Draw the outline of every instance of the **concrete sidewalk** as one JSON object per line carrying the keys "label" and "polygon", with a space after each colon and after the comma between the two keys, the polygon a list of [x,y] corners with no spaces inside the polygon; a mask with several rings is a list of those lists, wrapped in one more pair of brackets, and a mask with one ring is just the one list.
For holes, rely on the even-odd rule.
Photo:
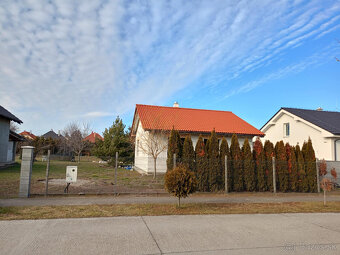
{"label": "concrete sidewalk", "polygon": [[256,254],[260,255],[275,254],[340,254],[340,214],[332,213],[312,214],[275,214],[235,215],[202,215],[180,216],[153,216],[71,219],[28,220],[10,221],[0,221],[0,245],[2,254],[91,254],[236,254]]}
{"label": "concrete sidewalk", "polygon": [[[25,199],[20,198],[8,199],[0,199],[0,207],[17,206],[33,206],[56,205],[80,205],[103,204],[136,204],[159,203],[177,203],[177,198],[169,196],[137,196],[124,195],[120,196],[84,196],[46,197],[36,197]],[[323,194],[265,194],[261,195],[231,194],[228,195],[216,194],[214,195],[195,195],[182,200],[183,203],[262,203],[285,202],[294,202],[317,201],[323,201]],[[340,201],[340,195],[327,195],[327,201]]]}

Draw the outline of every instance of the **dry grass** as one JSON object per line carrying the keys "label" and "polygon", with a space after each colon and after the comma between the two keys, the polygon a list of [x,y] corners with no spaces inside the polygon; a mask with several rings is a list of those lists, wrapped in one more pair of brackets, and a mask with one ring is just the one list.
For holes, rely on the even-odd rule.
{"label": "dry grass", "polygon": [[176,215],[231,214],[255,214],[260,213],[264,214],[275,213],[305,213],[328,212],[340,212],[340,202],[328,202],[328,206],[324,207],[322,202],[292,202],[290,203],[260,203],[250,204],[246,203],[220,204],[185,204],[180,208],[172,204],[140,204],[118,205],[95,205],[73,206],[40,206],[18,207],[6,207],[0,208],[0,220],[36,219],[67,218],[100,217],[125,216],[143,216],[166,215]]}
{"label": "dry grass", "polygon": [[[91,181],[89,185],[85,185],[76,188],[71,185],[69,191],[72,194],[84,193],[91,194],[121,192],[160,192],[164,191],[164,176],[159,174],[154,181],[152,176],[142,175],[135,171],[130,171],[123,169],[118,169],[117,176],[117,186],[115,191],[113,186],[114,178],[114,168],[108,165],[91,162],[82,162],[78,163],[74,162],[52,160],[50,164],[50,170],[49,179],[65,179],[66,171],[66,166],[71,165],[78,165],[78,179],[87,180]],[[8,198],[17,197],[19,190],[20,166],[20,160],[18,163],[5,169],[0,169],[0,198]],[[47,162],[36,161],[33,165],[31,184],[31,194],[44,194],[45,188],[45,184],[40,181],[45,179]],[[66,185],[65,186],[49,185],[49,194],[62,194]]]}

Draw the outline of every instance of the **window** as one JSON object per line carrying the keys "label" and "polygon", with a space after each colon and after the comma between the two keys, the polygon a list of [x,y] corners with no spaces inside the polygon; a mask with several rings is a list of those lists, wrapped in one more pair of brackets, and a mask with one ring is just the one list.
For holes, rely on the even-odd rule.
{"label": "window", "polygon": [[289,137],[290,133],[290,124],[289,123],[285,123],[283,124],[284,130],[283,129],[284,135],[284,137]]}

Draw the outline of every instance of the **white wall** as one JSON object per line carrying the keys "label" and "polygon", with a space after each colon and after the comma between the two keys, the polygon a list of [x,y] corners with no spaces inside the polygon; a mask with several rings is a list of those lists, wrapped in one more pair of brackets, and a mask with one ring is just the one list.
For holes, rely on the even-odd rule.
{"label": "white wall", "polygon": [[[302,147],[304,141],[308,141],[309,136],[311,138],[314,150],[317,158],[321,159],[330,160],[334,160],[334,138],[332,134],[312,124],[307,122],[302,119],[283,110],[282,110],[274,117],[261,131],[265,133],[265,137],[261,139],[263,141],[268,140],[275,144],[278,140],[279,141],[283,140],[284,143],[288,143],[294,146],[298,144]],[[287,137],[285,137],[284,132],[284,123],[289,123],[290,127],[290,135]]]}

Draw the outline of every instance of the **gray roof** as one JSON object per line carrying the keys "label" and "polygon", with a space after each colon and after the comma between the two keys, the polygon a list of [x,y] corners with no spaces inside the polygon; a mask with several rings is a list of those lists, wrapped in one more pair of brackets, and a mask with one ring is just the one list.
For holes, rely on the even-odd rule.
{"label": "gray roof", "polygon": [[59,135],[52,130],[49,131],[43,135],[41,136],[43,137],[47,139],[47,138],[58,139],[63,138],[63,136],[61,135]]}
{"label": "gray roof", "polygon": [[285,110],[311,123],[325,130],[326,130],[335,135],[340,135],[340,112],[326,111],[320,110],[310,110],[304,109],[290,108],[282,107],[281,109]]}
{"label": "gray roof", "polygon": [[13,121],[17,122],[19,124],[24,123],[21,120],[7,110],[3,107],[0,104],[0,116]]}

